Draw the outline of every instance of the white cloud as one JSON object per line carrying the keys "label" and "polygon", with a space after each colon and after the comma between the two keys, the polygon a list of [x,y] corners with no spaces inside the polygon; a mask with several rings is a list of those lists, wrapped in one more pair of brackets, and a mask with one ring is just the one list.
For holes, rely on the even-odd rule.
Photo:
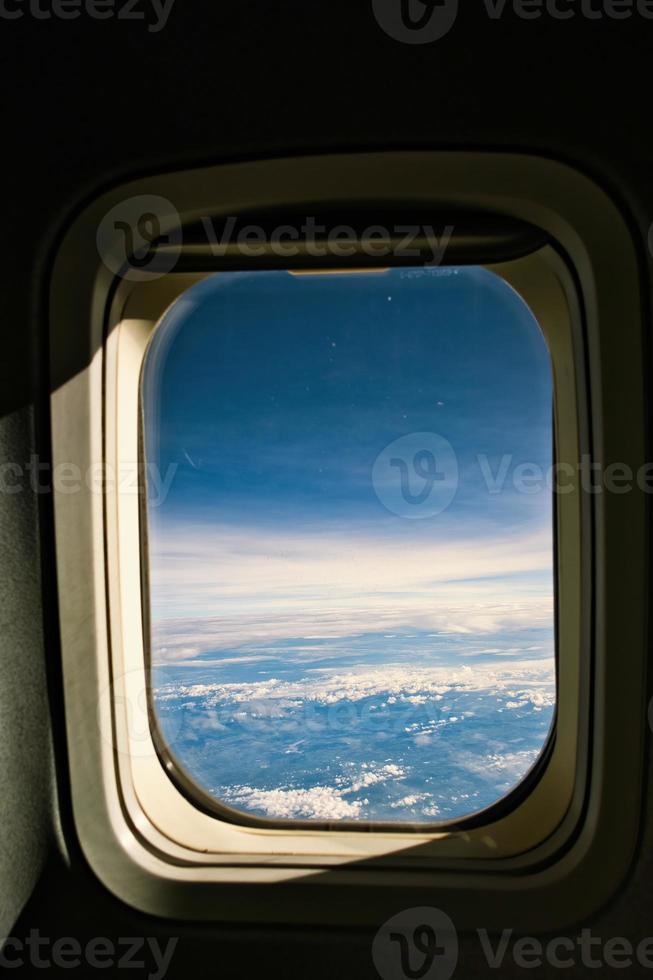
{"label": "white cloud", "polygon": [[[405,776],[405,769],[395,764],[388,764],[384,765],[378,769],[375,769],[366,763],[362,763],[360,774],[354,778],[350,785],[340,791],[344,794],[357,792],[362,789],[390,779],[397,779]],[[337,777],[336,782],[339,786],[346,785],[347,780],[347,776]]]}
{"label": "white cloud", "polygon": [[[406,807],[412,807],[423,800],[428,799],[429,794],[423,793],[411,794],[391,803],[390,802],[390,808],[395,809]],[[437,807],[433,807],[431,808],[437,811]]]}
{"label": "white cloud", "polygon": [[524,708],[530,705],[536,710],[540,710],[544,707],[554,706],[555,702],[555,692],[551,690],[521,690],[519,691],[507,691],[508,696],[517,698],[506,703],[505,708],[513,710],[519,708]]}
{"label": "white cloud", "polygon": [[334,788],[320,786],[309,789],[283,789],[265,790],[247,786],[240,786],[223,790],[223,800],[236,808],[261,811],[269,818],[334,820],[345,819],[356,819],[360,817],[363,801],[348,802],[342,798],[342,793]]}
{"label": "white cloud", "polygon": [[[206,527],[179,527],[154,533],[151,556],[154,618],[154,653],[158,660],[187,660],[205,652],[264,645],[295,638],[332,640],[369,632],[392,633],[419,631],[464,636],[526,626],[550,626],[552,619],[552,545],[549,533],[444,539],[431,529],[420,536],[347,531],[270,532],[253,529],[212,526]],[[529,575],[543,573],[536,582]]]}
{"label": "white cloud", "polygon": [[259,811],[272,818],[333,820],[348,819],[359,819],[368,803],[368,799],[348,800],[344,797],[380,783],[403,779],[406,770],[394,764],[387,764],[376,767],[372,764],[363,763],[357,772],[352,764],[347,773],[336,778],[336,787],[318,786],[306,789],[282,788],[269,790],[246,786],[223,787],[218,793],[224,801],[237,808]]}
{"label": "white cloud", "polygon": [[420,667],[388,664],[374,668],[364,667],[345,672],[327,668],[312,671],[303,679],[290,681],[274,678],[253,682],[193,684],[164,683],[156,691],[157,700],[163,702],[180,698],[201,700],[204,706],[214,706],[222,703],[279,702],[312,702],[323,705],[335,704],[342,701],[355,702],[374,696],[400,699],[404,703],[420,703],[453,692],[482,692],[514,698],[519,694],[520,704],[555,704],[555,670],[553,660],[502,662],[501,666],[477,665]]}

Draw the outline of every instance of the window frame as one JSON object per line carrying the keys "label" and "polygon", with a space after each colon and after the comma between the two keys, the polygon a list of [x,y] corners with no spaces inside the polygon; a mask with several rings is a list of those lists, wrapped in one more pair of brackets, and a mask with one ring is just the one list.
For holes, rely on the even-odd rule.
{"label": "window frame", "polygon": [[[536,794],[551,771],[556,785],[567,781],[566,791],[528,816],[529,796],[504,819],[511,823],[499,848],[496,827],[481,826],[462,832],[375,833],[236,827],[195,811],[221,833],[219,840],[188,834],[190,811],[181,816],[163,787],[173,785],[148,747],[141,755],[124,708],[137,706],[142,695],[142,640],[138,548],[138,500],[109,490],[104,494],[54,495],[65,689],[75,821],[87,858],[105,883],[121,897],[146,911],[195,917],[203,894],[202,917],[231,916],[223,901],[229,885],[249,883],[264,910],[267,883],[291,883],[299,898],[286,898],[274,916],[290,921],[307,916],[301,884],[333,884],[343,896],[342,921],[378,922],[375,910],[435,889],[471,920],[479,903],[513,922],[530,921],[521,897],[524,887],[537,896],[538,923],[564,921],[571,911],[567,892],[569,867],[597,876],[585,859],[616,803],[604,789],[630,777],[628,793],[617,806],[622,830],[611,854],[634,847],[638,785],[634,777],[645,710],[618,731],[619,706],[601,684],[610,672],[641,699],[643,660],[635,642],[630,664],[617,666],[596,626],[600,611],[620,620],[620,606],[597,608],[610,570],[601,549],[623,519],[614,501],[573,495],[579,506],[574,517],[570,499],[559,501],[559,572],[573,584],[569,615],[560,616],[561,640],[570,648],[563,667],[577,672],[577,686],[559,685],[573,710],[553,748],[567,751],[573,737],[581,764],[553,771],[551,760],[532,794]],[[172,199],[184,218],[236,213],[244,200],[282,206],[338,199],[393,201],[397,186],[407,186],[424,207],[453,203],[496,211],[539,225],[557,242],[558,251],[549,248],[545,262],[571,314],[562,334],[566,353],[554,365],[555,389],[566,401],[555,421],[559,459],[591,447],[594,458],[629,460],[627,455],[596,455],[608,442],[603,416],[610,373],[604,360],[609,322],[626,325],[634,342],[640,336],[636,265],[628,233],[615,209],[596,187],[565,167],[535,158],[502,155],[425,153],[360,155],[249,163],[195,172],[192,184],[177,174],[119,188],[94,203],[73,225],[58,256],[52,293],[53,462],[130,464],[138,447],[138,373],[149,333],[187,273],[172,272],[157,281],[116,283],[88,243],[104,213],[120,199],[151,191]],[[536,275],[530,257],[493,267],[516,287],[541,323],[563,324],[562,307],[552,312],[551,289],[540,256]],[[642,445],[643,400],[632,349],[617,358],[629,371],[630,459]],[[601,781],[596,778],[597,747],[604,747],[609,719],[613,735],[629,762],[615,765],[614,750],[599,755]],[[61,361],[66,336],[87,364],[72,376]],[[627,520],[643,526],[643,499],[631,493]],[[324,898],[310,914],[319,923],[338,915]],[[353,893],[375,891],[380,883],[389,886],[363,909]],[[601,880],[614,884],[617,862],[602,857]],[[83,272],[79,290],[71,297],[67,290],[73,264]],[[629,635],[643,614],[634,589]],[[622,248],[613,255],[603,242],[604,225]],[[607,284],[608,264],[619,266],[618,286]],[[611,430],[612,444],[625,446],[621,431]],[[589,404],[574,394],[576,379],[581,393],[592,392]],[[573,917],[588,896],[575,894]],[[635,551],[631,524],[627,541]],[[536,819],[553,817],[545,828]],[[602,892],[597,881],[591,902]]]}
{"label": "window frame", "polygon": [[[281,819],[261,817],[239,810],[211,796],[186,770],[181,759],[169,746],[160,726],[151,686],[150,609],[147,538],[147,502],[145,493],[140,495],[140,546],[143,653],[150,729],[153,747],[167,776],[187,801],[209,816],[239,826],[281,831],[330,830],[342,833],[409,834],[422,837],[466,831],[476,840],[499,832],[491,851],[477,846],[478,857],[497,857],[528,848],[523,834],[515,834],[514,821],[505,819],[531,792],[536,795],[529,805],[528,828],[543,838],[554,832],[571,802],[571,786],[568,801],[561,792],[554,801],[547,783],[559,786],[573,772],[577,745],[568,733],[577,727],[578,678],[565,669],[564,728],[566,739],[557,738],[559,658],[558,653],[558,580],[571,594],[580,582],[573,582],[564,569],[558,570],[557,523],[578,520],[562,497],[565,514],[559,514],[555,494],[551,494],[553,530],[552,566],[554,582],[553,618],[556,700],[551,728],[534,763],[515,786],[489,806],[452,820],[410,821],[342,820],[331,823],[323,820]],[[569,343],[572,329],[568,304],[575,296],[565,265],[551,247],[540,243],[521,257],[485,266],[525,301],[524,293],[529,294],[545,319],[547,332],[539,326],[550,356],[552,387],[566,360],[574,356]],[[139,287],[133,283],[116,298],[114,332],[120,345],[120,330],[131,329],[125,322],[135,318],[139,323],[129,347],[138,344],[140,363],[144,366],[150,341],[177,300],[183,298],[189,288],[215,274],[208,272],[182,275],[176,299],[170,300],[177,275],[158,292],[162,280]],[[552,423],[553,442],[562,445],[566,463],[570,463],[571,446],[579,440],[578,430],[569,424],[574,415],[576,390],[563,394],[560,409],[554,403]],[[571,661],[574,608],[563,598],[564,622],[565,668]],[[142,474],[147,464],[143,450],[144,406],[140,398],[138,412],[140,421],[138,454]],[[270,268],[270,263],[264,256],[247,265],[247,271]],[[546,833],[533,817],[539,808],[547,814]],[[470,840],[463,847],[452,849],[465,857],[470,856]],[[130,375],[127,385],[132,386],[135,367],[127,366]],[[120,357],[117,353],[115,371],[120,372]],[[544,778],[544,791],[535,787]],[[162,313],[157,319],[154,312],[160,307]],[[130,406],[125,423],[133,414]],[[133,433],[127,432],[126,439],[133,439]]]}

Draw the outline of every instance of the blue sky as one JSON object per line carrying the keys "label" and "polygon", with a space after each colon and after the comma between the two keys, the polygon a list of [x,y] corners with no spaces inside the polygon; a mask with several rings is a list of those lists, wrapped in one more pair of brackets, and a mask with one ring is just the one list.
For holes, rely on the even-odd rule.
{"label": "blue sky", "polygon": [[[552,396],[549,356],[541,331],[520,297],[493,272],[475,268],[394,270],[356,275],[294,276],[286,272],[218,274],[191,288],[169,312],[150,346],[143,381],[148,462],[178,468],[165,502],[150,511],[152,606],[160,659],[178,661],[212,653],[222,656],[315,637],[342,640],[409,629],[428,634],[484,636],[516,629],[552,626],[551,494],[517,494],[509,477],[501,494],[489,494],[477,457],[484,455],[494,471],[507,453],[513,467],[524,462],[550,467]],[[452,443],[459,465],[459,488],[446,511],[424,520],[407,520],[385,509],[372,486],[373,462],[390,442],[415,432],[435,432]]]}

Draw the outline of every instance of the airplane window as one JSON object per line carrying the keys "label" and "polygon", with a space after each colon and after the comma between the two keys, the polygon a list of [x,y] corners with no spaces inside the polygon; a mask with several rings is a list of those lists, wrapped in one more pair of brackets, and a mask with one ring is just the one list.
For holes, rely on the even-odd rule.
{"label": "airplane window", "polygon": [[552,375],[548,350],[538,323],[520,296],[493,271],[477,267],[398,268],[352,273],[235,272],[210,275],[188,290],[164,315],[146,352],[141,385],[144,466],[147,477],[146,530],[151,705],[160,748],[205,803],[251,818],[321,822],[422,824],[463,819],[496,804],[518,786],[541,758],[555,719]]}

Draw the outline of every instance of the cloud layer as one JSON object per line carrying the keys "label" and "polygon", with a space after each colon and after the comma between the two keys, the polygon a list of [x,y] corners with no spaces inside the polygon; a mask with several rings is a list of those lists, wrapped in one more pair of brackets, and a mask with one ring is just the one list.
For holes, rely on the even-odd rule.
{"label": "cloud layer", "polygon": [[152,557],[154,659],[160,662],[190,659],[209,652],[236,651],[246,647],[249,652],[290,639],[332,639],[409,629],[466,635],[494,633],[517,628],[550,627],[553,613],[551,537],[546,533],[437,541],[411,534],[408,540],[394,535],[282,533],[215,527],[209,529],[185,528],[159,536]]}

